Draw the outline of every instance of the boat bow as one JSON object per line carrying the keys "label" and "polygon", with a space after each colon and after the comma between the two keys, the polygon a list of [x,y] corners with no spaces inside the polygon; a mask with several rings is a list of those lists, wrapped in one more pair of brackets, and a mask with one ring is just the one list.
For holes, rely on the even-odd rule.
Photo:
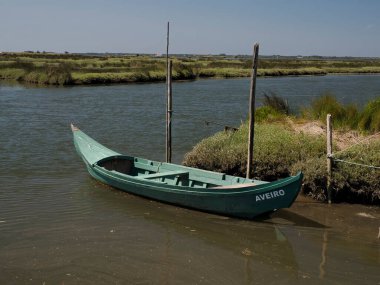
{"label": "boat bow", "polygon": [[73,134],[74,140],[74,144],[77,151],[81,156],[82,158],[87,164],[92,165],[98,161],[107,157],[121,154],[107,148],[94,140],[90,137],[84,133],[78,128],[71,123],[71,127]]}

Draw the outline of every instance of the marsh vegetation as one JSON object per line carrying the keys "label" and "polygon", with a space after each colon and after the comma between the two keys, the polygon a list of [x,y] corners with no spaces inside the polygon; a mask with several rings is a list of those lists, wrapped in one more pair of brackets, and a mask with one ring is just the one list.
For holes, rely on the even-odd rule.
{"label": "marsh vegetation", "polygon": [[[324,128],[325,115],[330,112],[334,118],[335,138],[342,143],[335,143],[335,151],[341,150],[348,145],[353,144],[369,135],[380,131],[380,99],[369,102],[363,109],[359,110],[354,106],[340,104],[331,94],[322,96],[316,100],[298,116],[287,114],[286,102],[277,95],[265,96],[262,107],[258,108],[256,112],[257,124],[255,130],[254,161],[254,176],[258,179],[272,181],[294,174],[298,171],[304,171],[303,193],[321,201],[326,200],[326,142]],[[184,164],[190,166],[227,173],[232,175],[245,176],[246,170],[248,127],[247,123],[243,123],[236,132],[220,132],[201,141],[185,156]],[[380,204],[380,170],[339,163],[334,163],[332,189],[335,201],[342,201],[360,203]],[[339,153],[336,158],[368,165],[380,165],[380,141],[378,137]],[[319,131],[305,128],[312,120],[312,126]]]}
{"label": "marsh vegetation", "polygon": [[[138,82],[148,82],[165,81],[166,75],[166,57],[147,55],[106,55],[61,54],[25,52],[26,53],[0,53],[0,79],[9,79],[30,83],[60,85],[121,83]],[[329,73],[380,73],[380,59],[361,59],[349,58],[343,59],[301,58],[272,58],[260,58],[258,76],[319,75],[325,75]],[[173,80],[191,80],[199,78],[217,78],[246,77],[250,76],[252,61],[248,56],[209,56],[194,55],[190,56],[172,56],[173,64]]]}

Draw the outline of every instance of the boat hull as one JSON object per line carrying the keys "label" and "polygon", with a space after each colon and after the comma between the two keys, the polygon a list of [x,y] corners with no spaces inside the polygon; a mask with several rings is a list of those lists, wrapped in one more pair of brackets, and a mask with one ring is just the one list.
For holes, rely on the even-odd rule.
{"label": "boat hull", "polygon": [[278,184],[266,188],[260,191],[253,191],[250,188],[245,191],[234,192],[230,191],[217,192],[210,189],[209,191],[178,190],[166,185],[158,186],[144,183],[128,177],[122,178],[119,176],[98,167],[87,166],[87,169],[92,177],[101,182],[123,191],[140,196],[158,201],[193,209],[228,216],[247,219],[251,219],[261,214],[272,212],[278,209],[290,207],[296,198],[301,187],[302,173]]}
{"label": "boat hull", "polygon": [[[148,180],[140,178],[140,176],[134,176],[107,169],[100,163],[111,158],[118,158],[119,154],[114,153],[110,156],[106,151],[102,152],[105,155],[97,161],[85,158],[87,154],[83,151],[82,142],[77,142],[74,134],[74,142],[78,153],[84,161],[91,176],[101,182],[126,192],[141,196],[147,198],[184,207],[217,214],[247,219],[251,219],[259,215],[277,210],[277,209],[290,207],[296,198],[300,190],[302,181],[302,173],[274,182],[255,185],[251,184],[238,184],[239,187],[197,187],[172,185],[154,180]],[[192,172],[202,172],[202,170],[177,165],[167,164],[165,165],[175,167]],[[238,179],[246,180],[247,179],[235,177]],[[139,158],[134,158],[136,162]],[[213,173],[216,175],[220,173]]]}

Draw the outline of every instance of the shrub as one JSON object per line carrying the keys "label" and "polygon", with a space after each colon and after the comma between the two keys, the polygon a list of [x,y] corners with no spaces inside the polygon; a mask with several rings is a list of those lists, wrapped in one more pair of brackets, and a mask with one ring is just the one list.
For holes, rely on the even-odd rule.
{"label": "shrub", "polygon": [[280,113],[287,115],[289,114],[289,107],[287,101],[283,98],[276,95],[275,93],[271,92],[270,94],[264,93],[263,104],[264,106],[268,106]]}
{"label": "shrub", "polygon": [[327,114],[332,114],[334,117],[334,122],[341,121],[345,116],[345,110],[344,108],[336,99],[331,93],[325,93],[325,94],[314,100],[311,104],[311,113],[313,117],[313,119],[325,120]]}
{"label": "shrub", "polygon": [[257,108],[255,112],[255,121],[259,123],[264,122],[273,122],[278,121],[284,119],[285,115],[279,112],[272,107],[270,106],[263,106],[258,108]]}
{"label": "shrub", "polygon": [[[335,162],[334,169],[335,201],[362,202],[370,202],[376,204],[380,204],[380,170],[359,166],[347,164],[340,162]],[[367,165],[380,166],[380,139],[367,143],[358,145],[338,155],[338,158],[346,161],[359,163]]]}
{"label": "shrub", "polygon": [[199,75],[195,73],[191,66],[187,64],[178,63],[173,66],[173,73],[172,75],[173,79],[181,80],[186,79],[194,79]]}
{"label": "shrub", "polygon": [[342,120],[341,125],[344,126],[348,127],[350,129],[357,129],[360,116],[360,114],[357,108],[354,104],[350,104],[352,105],[347,105],[345,108],[345,116]]}
{"label": "shrub", "polygon": [[15,62],[9,65],[9,67],[13,68],[22,69],[28,72],[33,70],[35,67],[33,63],[25,61],[20,60],[18,57]]}
{"label": "shrub", "polygon": [[312,119],[316,119],[325,123],[327,113],[332,115],[332,124],[337,128],[356,129],[367,132],[376,132],[380,131],[380,99],[377,99],[370,102],[364,107],[363,111],[358,111],[355,105],[344,105],[338,102],[334,96],[328,93],[312,101],[311,106],[303,110],[303,116]]}
{"label": "shrub", "polygon": [[25,73],[26,72],[22,69],[14,68],[5,68],[0,70],[0,79],[8,79],[21,80],[23,77]]}
{"label": "shrub", "polygon": [[48,84],[48,78],[46,73],[37,71],[31,71],[24,76],[23,81],[30,83],[41,84]]}
{"label": "shrub", "polygon": [[[326,164],[325,141],[324,136],[317,136],[295,133],[291,130],[287,129],[286,125],[262,123],[255,126],[254,161],[254,175],[256,179],[272,181],[294,174],[299,171],[304,172],[303,187],[304,194],[321,201],[325,201],[327,197],[326,192]],[[245,177],[246,173],[247,142],[248,132],[248,124],[244,124],[235,132],[220,132],[198,143],[193,150],[185,155],[184,165]],[[372,169],[335,162],[333,169],[332,183],[331,187],[333,200],[337,202],[346,202],[380,204],[380,170]],[[371,165],[380,166],[380,139],[364,145],[359,145],[339,155],[340,159]]]}
{"label": "shrub", "polygon": [[61,63],[57,66],[53,65],[46,65],[44,66],[44,70],[47,76],[47,82],[43,82],[48,84],[57,85],[64,85],[71,84],[72,82],[71,67],[69,64],[65,63]]}
{"label": "shrub", "polygon": [[305,160],[301,160],[295,163],[291,167],[291,173],[294,174],[298,172],[298,171],[302,171],[304,175],[303,182],[303,193],[308,196],[314,199],[321,201],[325,201],[327,198],[326,189],[326,185],[327,181],[326,176],[327,171],[326,164],[326,158],[322,157],[316,157],[314,158],[310,158]]}
{"label": "shrub", "polygon": [[[279,124],[257,124],[255,131],[254,164],[255,176],[264,180],[273,180],[282,177],[288,176],[291,172],[290,166],[299,160],[303,160],[306,157],[323,155],[325,142],[322,138],[316,139],[313,137],[303,134],[296,134]],[[194,147],[194,149],[185,156],[184,164],[210,170],[214,170],[234,175],[245,176],[246,172],[248,125],[244,124],[235,132],[221,132],[213,136],[202,141]]]}
{"label": "shrub", "polygon": [[380,99],[378,99],[368,103],[365,107],[361,115],[359,120],[358,127],[359,129],[368,131],[372,132],[376,132],[380,131]]}

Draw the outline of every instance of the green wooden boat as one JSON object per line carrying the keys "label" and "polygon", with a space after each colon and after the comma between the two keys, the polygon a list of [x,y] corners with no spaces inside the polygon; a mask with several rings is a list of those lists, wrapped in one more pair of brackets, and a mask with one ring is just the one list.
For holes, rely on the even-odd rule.
{"label": "green wooden boat", "polygon": [[268,182],[227,175],[223,173],[214,172],[187,167],[170,163],[158,162],[136,157],[120,154],[103,146],[72,125],[71,126],[73,132],[75,148],[85,163],[89,172],[95,179],[124,191],[152,199],[180,206],[223,215],[249,219],[262,214],[274,211],[281,208],[290,207],[299,193],[303,176],[301,172],[293,176],[273,182]]}

